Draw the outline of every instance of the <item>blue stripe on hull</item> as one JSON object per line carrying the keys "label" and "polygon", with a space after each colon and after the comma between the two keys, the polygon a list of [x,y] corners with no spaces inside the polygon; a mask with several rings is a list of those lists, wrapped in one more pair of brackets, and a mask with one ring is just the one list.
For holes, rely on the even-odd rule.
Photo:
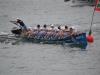
{"label": "blue stripe on hull", "polygon": [[25,36],[27,37],[23,37],[24,40],[35,42],[42,42],[46,43],[44,42],[53,43],[80,43],[87,44],[86,37],[86,33],[82,33],[77,35],[76,35],[70,38],[63,39],[59,40],[48,40],[40,39],[32,38]]}
{"label": "blue stripe on hull", "polygon": [[76,43],[77,42],[87,44],[86,37],[86,33],[81,33],[83,34],[76,35],[70,38],[63,40],[67,43]]}

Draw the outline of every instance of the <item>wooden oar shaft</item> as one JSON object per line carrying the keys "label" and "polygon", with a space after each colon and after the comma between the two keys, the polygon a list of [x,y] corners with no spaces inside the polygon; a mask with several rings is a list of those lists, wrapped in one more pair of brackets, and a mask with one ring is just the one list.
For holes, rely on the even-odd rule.
{"label": "wooden oar shaft", "polygon": [[12,23],[20,27],[21,29],[22,27],[13,21],[9,21]]}

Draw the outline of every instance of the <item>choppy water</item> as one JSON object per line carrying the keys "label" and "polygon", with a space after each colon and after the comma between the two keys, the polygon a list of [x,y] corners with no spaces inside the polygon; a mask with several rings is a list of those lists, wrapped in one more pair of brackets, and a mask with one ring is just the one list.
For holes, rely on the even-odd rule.
{"label": "choppy water", "polygon": [[[100,14],[99,12],[95,12],[92,30],[93,32],[94,39],[94,43],[88,44],[85,50],[75,46],[70,46],[69,44],[65,45],[49,44],[41,44],[26,42],[22,42],[17,40],[18,41],[17,44],[13,44],[12,46],[12,43],[16,41],[16,40],[9,40],[3,43],[2,41],[0,44],[0,75],[100,75],[100,41],[100,29]],[[45,23],[46,24],[49,26],[51,24],[55,24],[55,26],[61,25],[62,26],[68,25],[69,27],[74,26],[79,30],[84,31],[88,33],[92,17],[93,11],[93,7],[88,6],[82,7],[70,7],[69,3],[66,3],[62,0],[0,0],[0,32],[4,32],[5,31],[10,34],[11,34],[11,28],[15,26],[8,21],[12,20],[16,20],[17,17],[19,17],[24,21],[27,26],[35,27],[39,23],[42,27]]]}

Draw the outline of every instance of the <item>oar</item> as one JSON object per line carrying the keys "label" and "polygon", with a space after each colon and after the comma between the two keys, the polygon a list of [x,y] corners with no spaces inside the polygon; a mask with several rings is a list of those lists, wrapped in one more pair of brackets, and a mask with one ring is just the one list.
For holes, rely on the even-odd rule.
{"label": "oar", "polygon": [[74,40],[72,41],[76,43],[77,42],[78,42],[73,36],[70,37]]}
{"label": "oar", "polygon": [[20,27],[21,29],[22,27],[13,21],[9,21],[12,23]]}

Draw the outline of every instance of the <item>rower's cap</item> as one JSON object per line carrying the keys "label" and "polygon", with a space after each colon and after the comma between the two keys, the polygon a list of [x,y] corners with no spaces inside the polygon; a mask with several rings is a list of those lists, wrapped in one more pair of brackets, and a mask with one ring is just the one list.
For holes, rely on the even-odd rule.
{"label": "rower's cap", "polygon": [[75,27],[73,26],[70,28],[75,29]]}
{"label": "rower's cap", "polygon": [[55,24],[51,24],[52,28],[54,25]]}
{"label": "rower's cap", "polygon": [[59,29],[56,30],[59,31]]}
{"label": "rower's cap", "polygon": [[38,27],[33,28],[36,30],[37,28]]}
{"label": "rower's cap", "polygon": [[17,20],[20,20],[20,18],[17,18]]}
{"label": "rower's cap", "polygon": [[44,27],[39,28],[42,30],[43,28]]}
{"label": "rower's cap", "polygon": [[49,30],[52,30],[52,28],[49,28]]}
{"label": "rower's cap", "polygon": [[32,27],[29,27],[30,30],[32,30]]}

